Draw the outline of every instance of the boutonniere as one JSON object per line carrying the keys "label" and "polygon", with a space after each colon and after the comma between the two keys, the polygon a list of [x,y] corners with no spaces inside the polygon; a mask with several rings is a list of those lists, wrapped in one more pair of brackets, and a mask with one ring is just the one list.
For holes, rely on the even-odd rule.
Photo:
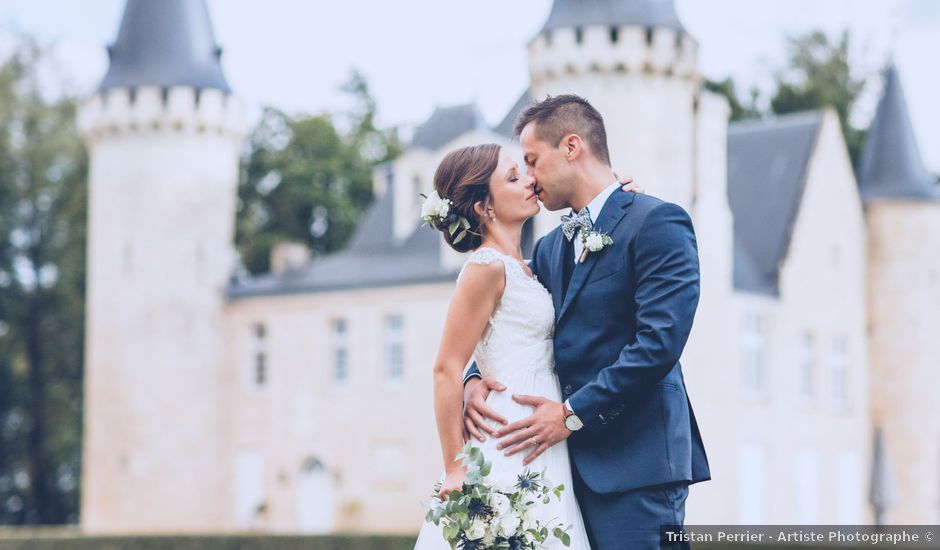
{"label": "boutonniere", "polygon": [[583,263],[587,258],[590,252],[597,252],[602,250],[613,243],[613,239],[607,234],[595,231],[592,231],[587,234],[582,233],[581,238],[583,246],[583,251],[577,263]]}

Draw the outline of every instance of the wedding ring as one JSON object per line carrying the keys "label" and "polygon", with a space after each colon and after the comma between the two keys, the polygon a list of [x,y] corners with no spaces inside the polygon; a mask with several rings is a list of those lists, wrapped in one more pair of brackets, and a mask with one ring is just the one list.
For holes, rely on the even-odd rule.
{"label": "wedding ring", "polygon": [[532,437],[532,440],[534,444],[534,446],[538,446],[539,444],[538,440],[534,437]]}

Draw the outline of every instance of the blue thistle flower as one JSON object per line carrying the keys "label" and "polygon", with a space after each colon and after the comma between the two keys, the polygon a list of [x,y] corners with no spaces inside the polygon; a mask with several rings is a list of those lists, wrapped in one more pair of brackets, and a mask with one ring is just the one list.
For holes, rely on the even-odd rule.
{"label": "blue thistle flower", "polygon": [[468,507],[468,516],[471,520],[477,517],[488,517],[493,513],[493,509],[480,499],[474,497],[471,501]]}

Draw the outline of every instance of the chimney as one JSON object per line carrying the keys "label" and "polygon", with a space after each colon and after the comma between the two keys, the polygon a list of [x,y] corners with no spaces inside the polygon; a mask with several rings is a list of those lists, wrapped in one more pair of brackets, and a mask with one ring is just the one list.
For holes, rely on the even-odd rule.
{"label": "chimney", "polygon": [[297,241],[282,241],[275,244],[271,252],[271,259],[270,261],[272,274],[278,275],[288,270],[305,266],[310,262],[311,253],[309,248],[305,243]]}

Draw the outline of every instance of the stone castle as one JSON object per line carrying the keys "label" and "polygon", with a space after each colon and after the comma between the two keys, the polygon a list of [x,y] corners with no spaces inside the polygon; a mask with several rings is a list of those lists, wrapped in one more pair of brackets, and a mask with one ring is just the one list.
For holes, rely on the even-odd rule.
{"label": "stone castle", "polygon": [[[931,396],[940,381],[940,256],[940,204],[934,179],[921,163],[897,70],[886,68],[882,96],[856,178],[835,113],[829,109],[730,124],[726,99],[705,90],[697,62],[697,41],[684,29],[671,0],[555,0],[549,18],[529,45],[530,85],[503,122],[491,128],[472,105],[437,109],[401,157],[374,169],[375,200],[345,251],[314,260],[295,242],[275,247],[271,274],[232,282],[238,158],[245,129],[238,104],[223,75],[205,0],[128,0],[105,79],[80,110],[79,124],[90,153],[84,465],[81,522],[85,532],[416,532],[441,463],[431,402],[431,369],[446,309],[463,257],[447,249],[436,232],[419,228],[419,193],[431,191],[433,170],[446,151],[475,142],[498,142],[519,159],[509,128],[520,109],[547,94],[576,93],[589,99],[605,116],[614,170],[634,176],[647,192],[682,205],[695,220],[702,270],[702,301],[682,363],[712,467],[713,481],[693,486],[687,507],[687,524],[780,524],[940,523],[940,402]],[[558,223],[559,212],[541,212],[527,227],[527,246]]]}

